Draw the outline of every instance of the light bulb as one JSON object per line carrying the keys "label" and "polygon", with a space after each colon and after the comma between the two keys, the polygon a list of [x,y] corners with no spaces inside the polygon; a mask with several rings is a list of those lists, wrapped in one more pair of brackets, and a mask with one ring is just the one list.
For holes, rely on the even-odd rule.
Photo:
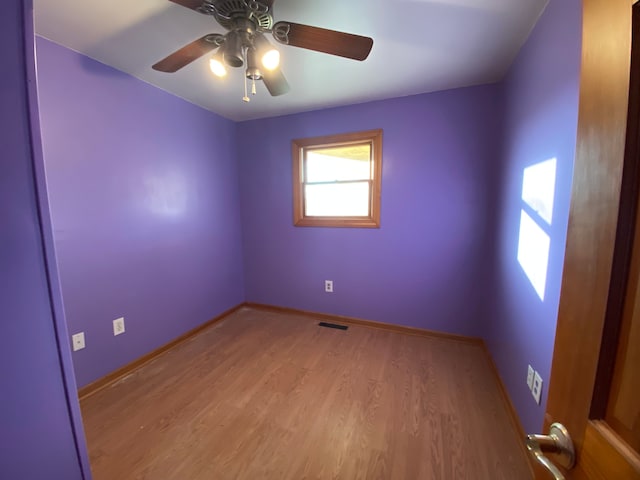
{"label": "light bulb", "polygon": [[226,68],[221,60],[215,56],[210,59],[209,65],[211,70],[215,75],[219,77],[223,77],[226,76],[227,72]]}
{"label": "light bulb", "polygon": [[262,63],[264,67],[268,70],[273,70],[277,68],[279,64],[280,58],[280,54],[278,50],[274,49],[269,49],[262,57]]}

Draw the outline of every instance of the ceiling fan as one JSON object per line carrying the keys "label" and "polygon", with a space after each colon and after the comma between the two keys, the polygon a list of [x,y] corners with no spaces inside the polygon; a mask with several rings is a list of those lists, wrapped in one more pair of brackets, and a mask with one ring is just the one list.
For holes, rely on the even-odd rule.
{"label": "ceiling fan", "polygon": [[372,38],[286,21],[273,22],[273,0],[169,0],[175,3],[203,14],[213,16],[216,21],[229,32],[225,34],[210,33],[188,44],[152,66],[157,71],[173,73],[206,54],[215,50],[210,60],[210,68],[215,75],[222,77],[227,73],[226,67],[245,67],[245,102],[250,101],[247,92],[247,80],[252,81],[252,93],[255,94],[255,80],[262,80],[272,97],[287,93],[290,87],[279,67],[279,53],[266,38],[265,33],[271,33],[276,41],[283,44],[361,61],[367,58],[373,46]]}

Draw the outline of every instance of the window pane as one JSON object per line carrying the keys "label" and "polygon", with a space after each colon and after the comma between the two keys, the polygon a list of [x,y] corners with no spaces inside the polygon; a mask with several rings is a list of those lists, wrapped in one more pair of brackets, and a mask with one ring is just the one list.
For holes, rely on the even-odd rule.
{"label": "window pane", "polygon": [[357,183],[310,185],[305,185],[306,213],[307,216],[369,216],[369,182],[359,182]]}
{"label": "window pane", "polygon": [[307,150],[306,159],[306,181],[311,183],[318,182],[348,180],[369,180],[371,175],[371,147],[368,143],[363,145],[352,145],[341,147],[327,148]]}

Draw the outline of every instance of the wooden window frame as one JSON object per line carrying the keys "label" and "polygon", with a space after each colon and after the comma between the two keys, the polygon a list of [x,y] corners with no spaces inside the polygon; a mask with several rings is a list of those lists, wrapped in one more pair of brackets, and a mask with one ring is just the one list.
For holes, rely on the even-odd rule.
{"label": "wooden window frame", "polygon": [[[380,228],[381,179],[382,173],[382,129],[308,138],[292,140],[293,177],[293,213],[295,226],[330,227],[375,228]],[[325,148],[329,148],[364,144],[370,145],[373,178],[369,180],[369,216],[306,216],[304,191],[305,181],[305,170],[304,165],[307,150]]]}

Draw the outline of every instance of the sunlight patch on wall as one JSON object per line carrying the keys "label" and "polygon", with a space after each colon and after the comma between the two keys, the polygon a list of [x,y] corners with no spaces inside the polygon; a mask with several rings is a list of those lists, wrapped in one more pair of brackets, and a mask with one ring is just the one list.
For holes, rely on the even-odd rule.
{"label": "sunlight patch on wall", "polygon": [[525,168],[523,174],[522,200],[532,208],[547,223],[551,226],[553,209],[556,172],[556,157]]}
{"label": "sunlight patch on wall", "polygon": [[550,237],[523,209],[521,212],[519,239],[517,259],[530,281],[541,300],[544,300],[550,243]]}
{"label": "sunlight patch on wall", "polygon": [[522,208],[521,213],[517,259],[540,299],[544,301],[551,238],[541,225],[551,225],[552,221],[556,175],[557,158],[553,158],[524,168],[521,200],[534,211],[535,220]]}

